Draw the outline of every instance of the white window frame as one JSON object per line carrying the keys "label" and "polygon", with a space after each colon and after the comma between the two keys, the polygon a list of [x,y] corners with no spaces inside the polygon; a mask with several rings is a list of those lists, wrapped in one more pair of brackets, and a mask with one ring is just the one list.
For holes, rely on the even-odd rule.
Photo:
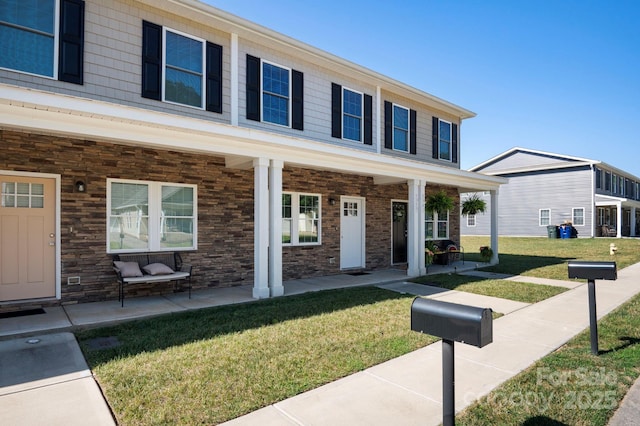
{"label": "white window frame", "polygon": [[[393,103],[392,106],[392,148],[394,151],[405,152],[409,152],[411,143],[410,139],[411,135],[411,116],[410,109],[398,104]],[[396,107],[407,111],[407,128],[405,129],[396,126],[396,118],[395,109]],[[406,149],[400,149],[396,148],[395,131],[397,129],[406,131]]]}
{"label": "white window frame", "polygon": [[[572,208],[572,225],[575,226],[585,226],[585,208],[581,207],[579,208]],[[578,211],[582,211],[582,217],[581,215],[582,223],[578,223],[576,220],[576,212]]]}
{"label": "white window frame", "polygon": [[[197,250],[198,243],[197,240],[198,232],[197,225],[198,214],[197,210],[198,202],[197,185],[168,182],[134,180],[107,178],[107,200],[106,217],[107,221],[106,228],[106,247],[109,254],[137,252],[181,251],[192,251]],[[146,249],[141,249],[137,248],[116,250],[111,248],[110,234],[111,214],[111,192],[113,183],[147,185],[148,189],[148,244]],[[161,242],[162,192],[162,186],[184,187],[193,189],[193,247],[175,247],[161,248]]]}
{"label": "white window frame", "polygon": [[[539,226],[546,226],[551,225],[551,209],[547,208],[543,208],[545,209],[539,209]],[[543,223],[543,218],[542,213],[544,212],[548,212],[548,217],[545,218],[548,220],[548,223]]]}
{"label": "white window frame", "polygon": [[[291,128],[292,118],[292,68],[284,66],[274,62],[262,59],[260,59],[260,115],[261,122],[267,123],[273,125],[287,128]],[[288,73],[288,86],[287,111],[287,124],[285,125],[269,121],[265,121],[264,116],[264,96],[265,92],[264,87],[264,64],[266,64],[286,70]],[[271,92],[267,92],[267,94],[271,94]]]}
{"label": "white window frame", "polygon": [[[201,110],[205,110],[206,88],[206,40],[174,29],[163,26],[162,49],[162,100],[167,103],[180,106],[193,108]],[[167,32],[170,32],[201,43],[202,48],[201,52],[202,60],[201,90],[200,97],[200,106],[195,106],[174,101],[168,100],[166,98],[166,80],[167,56],[166,52]]]}
{"label": "white window frame", "polygon": [[476,227],[477,222],[476,219],[476,215],[474,214],[468,214],[467,217],[467,227]]}
{"label": "white window frame", "polygon": [[[438,119],[438,159],[440,160],[452,162],[453,161],[452,156],[453,158],[452,152],[453,144],[452,139],[453,141],[453,123],[442,119]],[[449,146],[449,158],[442,158],[442,151],[440,147],[442,139],[440,129],[440,123],[445,123],[449,125],[450,129],[450,138],[448,142]]]}
{"label": "white window frame", "polygon": [[[363,142],[364,136],[364,93],[344,86],[343,85],[341,95],[341,127],[342,139],[344,140],[356,142]],[[361,115],[359,116],[360,124],[360,139],[357,140],[355,139],[345,137],[344,120],[345,115],[348,114],[344,110],[344,97],[345,91],[349,91],[360,95],[360,107]],[[348,115],[352,117],[357,117],[350,114]]]}
{"label": "white window frame", "polygon": [[[283,195],[286,194],[291,196],[291,219],[291,231],[290,242],[288,243],[283,242],[282,246],[317,246],[322,244],[322,198],[321,194],[311,193],[297,192],[283,191]],[[299,227],[300,217],[300,196],[310,196],[318,198],[318,215],[317,222],[318,242],[300,242],[300,231]],[[287,218],[283,216],[283,220]],[[285,228],[283,225],[283,233]]]}
{"label": "white window frame", "polygon": [[59,35],[60,31],[59,27],[60,15],[60,0],[50,0],[54,2],[54,25],[53,32],[54,30],[53,39],[53,63],[52,76],[42,74],[38,74],[26,71],[10,68],[0,67],[0,69],[7,70],[27,75],[30,75],[45,78],[52,80],[58,80],[59,54]]}
{"label": "white window frame", "polygon": [[[448,210],[446,213],[446,220],[441,220],[439,216],[439,212],[433,212],[433,219],[431,220],[428,219],[429,214],[425,211],[425,240],[444,240],[449,239],[450,227],[450,213]],[[446,234],[444,237],[440,236],[437,236],[438,230],[438,225],[441,223],[446,223]],[[433,235],[426,235],[428,227],[427,224],[431,222],[433,223],[432,230],[433,228]]]}

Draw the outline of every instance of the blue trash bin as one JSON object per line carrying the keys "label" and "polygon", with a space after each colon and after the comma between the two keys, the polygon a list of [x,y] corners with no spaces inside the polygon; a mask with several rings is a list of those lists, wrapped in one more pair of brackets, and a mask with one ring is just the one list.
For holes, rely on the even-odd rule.
{"label": "blue trash bin", "polygon": [[571,226],[565,225],[561,225],[560,228],[560,238],[563,239],[569,239],[571,236]]}

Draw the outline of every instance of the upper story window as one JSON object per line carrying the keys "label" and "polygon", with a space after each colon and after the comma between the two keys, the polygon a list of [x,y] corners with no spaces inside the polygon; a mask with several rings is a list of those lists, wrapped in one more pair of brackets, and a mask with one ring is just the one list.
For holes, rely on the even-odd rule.
{"label": "upper story window", "polygon": [[385,148],[416,154],[417,139],[416,126],[416,111],[386,101],[384,102],[385,124]]}
{"label": "upper story window", "polygon": [[595,171],[595,185],[596,189],[601,189],[602,187],[601,183],[602,175],[602,170],[598,168],[596,168]]}
{"label": "upper story window", "polygon": [[262,117],[262,121],[281,125],[285,126],[289,126],[290,110],[290,70],[267,62],[263,61],[262,68],[262,98],[263,102]]}
{"label": "upper story window", "polygon": [[611,189],[611,173],[609,172],[605,172],[605,189],[606,191],[610,191]]}
{"label": "upper story window", "polygon": [[83,84],[84,7],[84,2],[80,0],[1,0],[0,8],[0,67],[17,71],[60,80],[77,84]]}
{"label": "upper story window", "polygon": [[373,132],[372,119],[372,96],[349,89],[332,82],[332,137],[358,142],[362,142],[366,145],[372,145],[372,136]]}
{"label": "upper story window", "polygon": [[139,251],[192,250],[197,248],[197,194],[195,185],[113,179],[107,179],[107,208],[108,216],[107,249],[108,253]]}
{"label": "upper story window", "polygon": [[164,28],[164,67],[163,92],[165,101],[172,102],[203,109],[203,101],[205,45],[204,40],[195,38],[182,33]]}
{"label": "upper story window", "polygon": [[358,141],[362,141],[363,109],[363,97],[362,93],[343,88],[343,138]]}
{"label": "upper story window", "polygon": [[403,107],[394,104],[393,109],[393,149],[407,152],[409,147],[409,110]]}
{"label": "upper story window", "polygon": [[277,65],[247,54],[246,61],[246,117],[250,120],[266,122],[293,128],[297,130],[304,130],[304,77],[302,72]]}
{"label": "upper story window", "polygon": [[222,46],[170,29],[148,22],[143,20],[142,55],[142,97],[162,101],[204,109],[213,112],[222,113]]}
{"label": "upper story window", "polygon": [[612,174],[612,190],[613,194],[618,194],[618,178],[616,174]]}
{"label": "upper story window", "polygon": [[454,163],[458,163],[458,125],[435,117],[433,117],[432,124],[432,145],[433,153],[432,158],[447,161]]}

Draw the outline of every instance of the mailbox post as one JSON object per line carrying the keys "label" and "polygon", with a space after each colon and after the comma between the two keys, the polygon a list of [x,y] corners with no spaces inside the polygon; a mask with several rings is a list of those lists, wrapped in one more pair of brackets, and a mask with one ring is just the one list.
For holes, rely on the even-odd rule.
{"label": "mailbox post", "polygon": [[470,344],[480,348],[492,342],[492,310],[488,308],[481,308],[416,297],[411,305],[411,330],[435,336],[442,338],[443,387],[443,426],[454,426],[455,401],[454,341]]}
{"label": "mailbox post", "polygon": [[617,268],[615,262],[606,262],[568,261],[568,278],[588,279],[588,285],[589,312],[590,324],[591,353],[597,356],[599,352],[598,345],[597,315],[596,306],[595,279],[617,280]]}

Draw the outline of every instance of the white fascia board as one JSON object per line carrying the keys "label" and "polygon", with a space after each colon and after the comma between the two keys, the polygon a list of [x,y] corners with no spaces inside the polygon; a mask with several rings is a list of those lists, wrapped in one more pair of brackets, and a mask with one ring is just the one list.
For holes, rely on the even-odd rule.
{"label": "white fascia board", "polygon": [[478,172],[486,175],[495,176],[503,175],[508,174],[514,174],[530,172],[538,171],[553,170],[572,168],[582,166],[589,166],[593,164],[592,162],[574,162],[572,163],[565,163],[553,165],[542,165],[526,167],[522,167],[509,169],[504,169],[492,171],[483,172],[483,171]]}
{"label": "white fascia board", "polygon": [[489,176],[449,167],[439,166],[397,157],[384,156],[376,153],[258,130],[115,104],[4,85],[0,85],[0,127],[23,129],[49,134],[67,135],[73,137],[155,147],[224,156],[238,156],[250,158],[265,157],[304,167],[326,169],[362,175],[402,179],[420,179],[445,185],[474,188],[478,190],[495,189],[508,181],[504,178]]}
{"label": "white fascia board", "polygon": [[[572,161],[589,164],[596,164],[600,163],[600,161],[583,158],[548,152],[519,147],[514,147],[479,164],[468,169],[470,171],[476,171],[486,166],[494,163],[501,159],[506,157],[517,151],[534,154],[562,158]],[[517,169],[517,171],[522,171],[525,169]],[[572,167],[572,165],[568,165],[565,167]],[[498,172],[503,174],[503,171]],[[545,166],[539,166],[543,168]]]}

